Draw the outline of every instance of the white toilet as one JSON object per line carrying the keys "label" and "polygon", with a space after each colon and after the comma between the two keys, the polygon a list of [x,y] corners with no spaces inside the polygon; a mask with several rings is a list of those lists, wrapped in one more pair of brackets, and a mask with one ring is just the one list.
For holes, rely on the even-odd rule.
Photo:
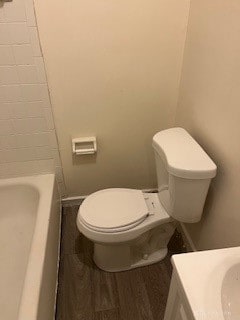
{"label": "white toilet", "polygon": [[97,266],[103,270],[113,272],[126,270],[154,263],[163,259],[167,253],[167,245],[175,229],[176,221],[196,224],[201,218],[206,197],[211,180],[216,174],[216,165],[194,139],[183,128],[172,128],[158,133],[153,137],[153,147],[155,152],[158,184],[158,193],[146,193],[139,190],[118,188],[101,190],[92,194],[85,199],[79,209],[77,220],[78,229],[88,238],[94,242],[94,260]]}

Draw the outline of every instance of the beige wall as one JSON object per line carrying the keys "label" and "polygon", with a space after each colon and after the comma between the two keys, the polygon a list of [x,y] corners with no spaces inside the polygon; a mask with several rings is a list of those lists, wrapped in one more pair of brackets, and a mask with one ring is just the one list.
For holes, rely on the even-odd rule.
{"label": "beige wall", "polygon": [[185,51],[179,103],[177,114],[177,124],[186,128],[202,145],[218,165],[218,174],[212,186],[203,219],[199,224],[190,226],[187,228],[197,249],[215,248],[240,245],[240,160],[240,47],[240,0],[192,0],[191,4],[188,31]]}
{"label": "beige wall", "polygon": [[[151,139],[155,132],[173,125],[176,108],[189,7],[189,0],[124,0],[120,1],[92,0],[85,1],[81,0],[53,0],[49,1],[35,0],[35,4],[39,30],[45,61],[53,106],[67,191],[70,196],[87,194],[101,188],[114,187],[126,187],[149,188],[156,186],[155,170]],[[72,158],[71,149],[71,137],[87,136],[97,135],[99,150],[96,158],[89,156],[76,159]]]}

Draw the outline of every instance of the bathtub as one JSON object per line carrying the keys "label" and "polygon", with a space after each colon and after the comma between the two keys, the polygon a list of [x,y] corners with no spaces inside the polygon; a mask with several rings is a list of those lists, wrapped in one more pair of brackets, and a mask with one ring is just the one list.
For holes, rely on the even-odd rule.
{"label": "bathtub", "polygon": [[0,319],[7,320],[54,320],[59,250],[60,218],[60,197],[58,193],[54,175],[51,174],[28,177],[6,179],[0,180]]}

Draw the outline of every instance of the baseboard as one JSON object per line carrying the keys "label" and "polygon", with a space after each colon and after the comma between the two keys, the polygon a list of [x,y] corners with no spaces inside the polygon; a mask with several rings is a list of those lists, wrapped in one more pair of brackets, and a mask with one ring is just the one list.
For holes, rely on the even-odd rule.
{"label": "baseboard", "polygon": [[194,252],[198,251],[195,246],[186,227],[185,227],[184,223],[179,223],[177,228],[178,230],[181,234],[184,242],[186,246],[188,252]]}
{"label": "baseboard", "polygon": [[158,191],[159,190],[155,189],[151,188],[153,189],[142,189],[142,192],[149,193],[157,193]]}
{"label": "baseboard", "polygon": [[[82,195],[84,196],[80,196],[70,197],[62,198],[62,204],[64,207],[67,206],[76,205],[80,205],[82,202],[88,195]],[[157,189],[144,189],[141,191],[148,193],[153,192],[157,192]]]}
{"label": "baseboard", "polygon": [[62,198],[62,202],[73,201],[79,200],[83,200],[88,196],[86,195],[84,196],[80,196],[70,197]]}
{"label": "baseboard", "polygon": [[62,201],[62,205],[63,207],[67,207],[71,206],[80,205],[82,202],[87,196],[77,196],[75,197],[71,197],[63,198]]}

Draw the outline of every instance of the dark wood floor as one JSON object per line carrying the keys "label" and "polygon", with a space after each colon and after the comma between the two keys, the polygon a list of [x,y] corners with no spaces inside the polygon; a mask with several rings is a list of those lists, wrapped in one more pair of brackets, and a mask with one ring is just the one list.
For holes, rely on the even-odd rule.
{"label": "dark wood floor", "polygon": [[170,258],[171,254],[182,251],[182,246],[181,239],[177,233],[170,243],[169,255],[162,261],[153,265],[123,272],[113,273],[104,272],[96,267],[92,260],[92,255],[93,247],[91,242],[78,232],[76,225],[77,206],[63,208],[61,248],[59,279],[56,320],[149,320],[162,320],[167,299],[172,269],[171,268]]}

